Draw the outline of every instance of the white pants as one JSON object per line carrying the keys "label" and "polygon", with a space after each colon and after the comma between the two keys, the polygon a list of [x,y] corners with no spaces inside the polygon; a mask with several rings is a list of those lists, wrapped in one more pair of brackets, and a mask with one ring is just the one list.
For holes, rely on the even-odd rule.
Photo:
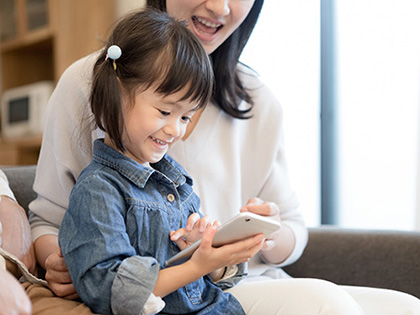
{"label": "white pants", "polygon": [[420,300],[411,295],[391,290],[362,287],[339,286],[327,281],[315,279],[278,279],[271,280],[241,283],[233,288],[226,290],[235,296],[248,315],[274,315],[278,314],[287,315],[356,315],[360,314],[369,315],[420,315]]}

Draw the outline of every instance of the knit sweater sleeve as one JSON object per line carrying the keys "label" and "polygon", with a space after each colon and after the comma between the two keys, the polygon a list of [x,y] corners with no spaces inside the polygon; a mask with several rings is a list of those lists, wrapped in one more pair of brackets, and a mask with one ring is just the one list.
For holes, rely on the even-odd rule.
{"label": "knit sweater sleeve", "polygon": [[38,196],[29,206],[30,210],[30,220],[33,240],[45,234],[57,234],[58,230],[67,207],[70,193],[80,173],[88,164],[92,157],[92,144],[97,135],[90,122],[91,114],[88,99],[92,70],[95,58],[95,54],[77,61],[66,70],[60,79],[47,105],[46,119],[41,150],[38,162],[34,186],[34,190]]}

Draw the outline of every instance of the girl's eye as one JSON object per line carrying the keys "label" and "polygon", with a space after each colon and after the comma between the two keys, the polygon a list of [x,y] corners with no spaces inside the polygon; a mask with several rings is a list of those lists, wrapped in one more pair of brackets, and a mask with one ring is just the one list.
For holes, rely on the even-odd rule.
{"label": "girl's eye", "polygon": [[165,117],[170,115],[170,113],[166,111],[160,110],[159,111],[162,115],[163,116]]}
{"label": "girl's eye", "polygon": [[182,120],[187,123],[191,123],[192,122],[191,117],[185,116],[184,117],[183,115]]}

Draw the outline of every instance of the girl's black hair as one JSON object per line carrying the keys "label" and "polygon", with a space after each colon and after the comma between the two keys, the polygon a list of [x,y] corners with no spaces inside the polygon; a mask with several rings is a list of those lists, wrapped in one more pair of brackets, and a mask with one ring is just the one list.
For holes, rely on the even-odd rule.
{"label": "girl's black hair", "polygon": [[[213,52],[210,56],[213,62],[214,80],[214,89],[212,97],[212,101],[228,114],[235,118],[245,119],[251,117],[248,115],[251,110],[253,105],[253,101],[249,94],[246,90],[239,78],[237,66],[241,54],[255,26],[262,8],[264,0],[256,0],[247,17],[234,33]],[[166,0],[147,0],[147,6],[160,10],[166,11]],[[246,109],[239,109],[240,101],[245,101],[251,106]]]}
{"label": "girl's black hair", "polygon": [[[198,103],[197,109],[204,106],[208,103],[212,93],[213,74],[210,60],[200,42],[186,27],[185,23],[176,20],[164,12],[151,9],[134,12],[121,19],[117,24],[104,48],[101,52],[94,66],[92,88],[90,96],[91,107],[97,126],[106,132],[118,150],[124,152],[125,148],[122,142],[122,135],[124,128],[124,122],[122,110],[122,96],[126,96],[133,104],[136,93],[154,87],[156,93],[167,96],[185,89],[185,94],[180,100],[190,100]],[[106,59],[108,49],[112,44],[120,47],[122,51],[121,57],[115,61],[116,67],[115,71],[111,59]]]}

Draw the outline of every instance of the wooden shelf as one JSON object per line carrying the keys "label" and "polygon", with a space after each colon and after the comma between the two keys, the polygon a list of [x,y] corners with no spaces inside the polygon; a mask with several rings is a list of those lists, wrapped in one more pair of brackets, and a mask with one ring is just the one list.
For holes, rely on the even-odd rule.
{"label": "wooden shelf", "polygon": [[8,40],[1,43],[1,51],[4,53],[10,52],[34,45],[36,46],[40,43],[50,40],[54,37],[53,31],[48,27],[47,27],[28,33],[25,37]]}
{"label": "wooden shelf", "polygon": [[12,139],[6,140],[0,138],[0,165],[29,165],[36,164],[38,159],[42,137],[38,136],[36,137],[31,137],[23,139]]}
{"label": "wooden shelf", "polygon": [[[95,51],[102,46],[102,40],[116,18],[115,13],[115,0],[45,0],[45,2],[29,0],[0,0],[0,8],[3,4],[0,14],[0,27],[10,26],[7,32],[2,33],[0,28],[0,35],[4,34],[7,39],[0,40],[0,57],[1,83],[0,92],[16,87],[45,80],[57,82],[64,71],[71,63],[84,56]],[[0,136],[0,165],[33,164],[37,161],[41,142],[41,138],[4,140]],[[31,23],[27,16],[35,17],[36,23]]]}

